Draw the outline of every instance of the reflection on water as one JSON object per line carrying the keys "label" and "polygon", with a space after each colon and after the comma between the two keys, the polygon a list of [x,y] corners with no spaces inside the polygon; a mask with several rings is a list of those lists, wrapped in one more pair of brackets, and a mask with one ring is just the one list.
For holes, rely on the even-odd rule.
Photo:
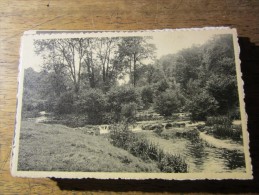
{"label": "reflection on water", "polygon": [[195,143],[191,143],[188,139],[184,142],[183,142],[179,140],[178,144],[183,144],[186,146],[184,150],[186,151],[177,151],[185,157],[187,162],[189,165],[189,172],[211,172],[215,173],[224,172],[231,172],[236,171],[240,172],[245,171],[245,166],[244,155],[242,152],[238,151],[234,151],[225,149],[221,149],[209,146],[208,146],[202,141],[197,142]]}
{"label": "reflection on water", "polygon": [[151,142],[156,143],[166,152],[168,153],[180,155],[183,157],[188,165],[188,172],[203,172],[210,173],[233,172],[245,172],[245,165],[244,154],[239,150],[232,150],[222,149],[214,147],[209,146],[205,141],[199,140],[191,141],[187,139],[183,138],[176,138],[164,139],[151,133],[146,133],[145,135]]}
{"label": "reflection on water", "polygon": [[227,167],[231,170],[242,168],[245,168],[245,164],[244,155],[243,153],[234,151],[224,150],[223,155],[222,155],[225,160],[226,164]]}

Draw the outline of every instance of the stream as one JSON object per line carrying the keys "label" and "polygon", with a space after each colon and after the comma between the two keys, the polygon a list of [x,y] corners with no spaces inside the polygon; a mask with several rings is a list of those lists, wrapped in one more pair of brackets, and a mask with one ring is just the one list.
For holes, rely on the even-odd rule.
{"label": "stream", "polygon": [[179,155],[184,158],[188,166],[188,172],[204,172],[209,173],[209,172],[213,173],[228,172],[244,172],[245,170],[244,153],[239,150],[232,150],[210,146],[204,141],[200,140],[201,141],[193,143],[189,140],[184,138],[176,138],[164,139],[157,135],[152,132],[144,134],[150,141],[159,145],[165,152],[173,154]]}
{"label": "stream", "polygon": [[[225,141],[217,139],[200,132],[200,141],[194,142],[185,138],[181,138],[177,137],[168,139],[165,139],[159,136],[150,130],[142,130],[139,123],[131,128],[133,132],[142,134],[149,140],[154,143],[158,144],[165,152],[173,154],[179,155],[184,158],[188,166],[188,172],[194,173],[195,172],[217,173],[226,172],[245,172],[245,164],[243,148],[241,144],[234,143],[230,141]],[[43,121],[51,120],[47,113],[41,112],[39,117],[31,119],[38,123],[45,122]],[[109,133],[107,125],[99,125],[100,131],[103,129],[104,133]]]}

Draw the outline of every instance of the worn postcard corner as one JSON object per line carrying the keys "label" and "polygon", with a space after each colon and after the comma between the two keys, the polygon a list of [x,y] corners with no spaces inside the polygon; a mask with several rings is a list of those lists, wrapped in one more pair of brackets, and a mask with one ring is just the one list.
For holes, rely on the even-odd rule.
{"label": "worn postcard corner", "polygon": [[236,30],[224,27],[208,28],[129,31],[26,31],[22,37],[20,53],[19,78],[15,132],[12,152],[11,171],[13,176],[24,177],[86,178],[109,179],[165,179],[169,180],[226,179],[253,179],[247,125],[247,116],[245,111],[243,81],[240,67],[239,50]]}

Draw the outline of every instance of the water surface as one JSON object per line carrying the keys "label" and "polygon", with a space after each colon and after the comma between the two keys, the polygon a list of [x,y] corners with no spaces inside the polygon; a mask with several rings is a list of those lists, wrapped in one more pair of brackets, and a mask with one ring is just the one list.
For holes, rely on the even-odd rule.
{"label": "water surface", "polygon": [[147,138],[154,143],[156,143],[166,152],[179,155],[184,158],[188,166],[188,172],[204,172],[209,173],[209,172],[213,173],[230,172],[245,172],[245,166],[244,153],[238,150],[231,150],[213,147],[208,145],[207,143],[201,140],[193,142],[187,139],[183,138],[176,138],[164,139],[155,134],[151,132],[149,133],[145,133]]}

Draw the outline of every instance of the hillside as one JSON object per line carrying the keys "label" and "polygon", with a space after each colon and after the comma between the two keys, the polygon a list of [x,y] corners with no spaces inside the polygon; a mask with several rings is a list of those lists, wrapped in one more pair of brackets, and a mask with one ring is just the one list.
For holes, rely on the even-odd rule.
{"label": "hillside", "polygon": [[115,171],[118,172],[159,172],[159,170],[156,166],[156,164],[144,162],[130,154],[126,151],[111,145],[105,137],[85,134],[81,131],[61,125],[36,124],[31,121],[23,121],[20,140],[19,160],[18,169],[26,171],[28,170],[33,171],[71,171],[90,172],[94,171],[111,172]]}

